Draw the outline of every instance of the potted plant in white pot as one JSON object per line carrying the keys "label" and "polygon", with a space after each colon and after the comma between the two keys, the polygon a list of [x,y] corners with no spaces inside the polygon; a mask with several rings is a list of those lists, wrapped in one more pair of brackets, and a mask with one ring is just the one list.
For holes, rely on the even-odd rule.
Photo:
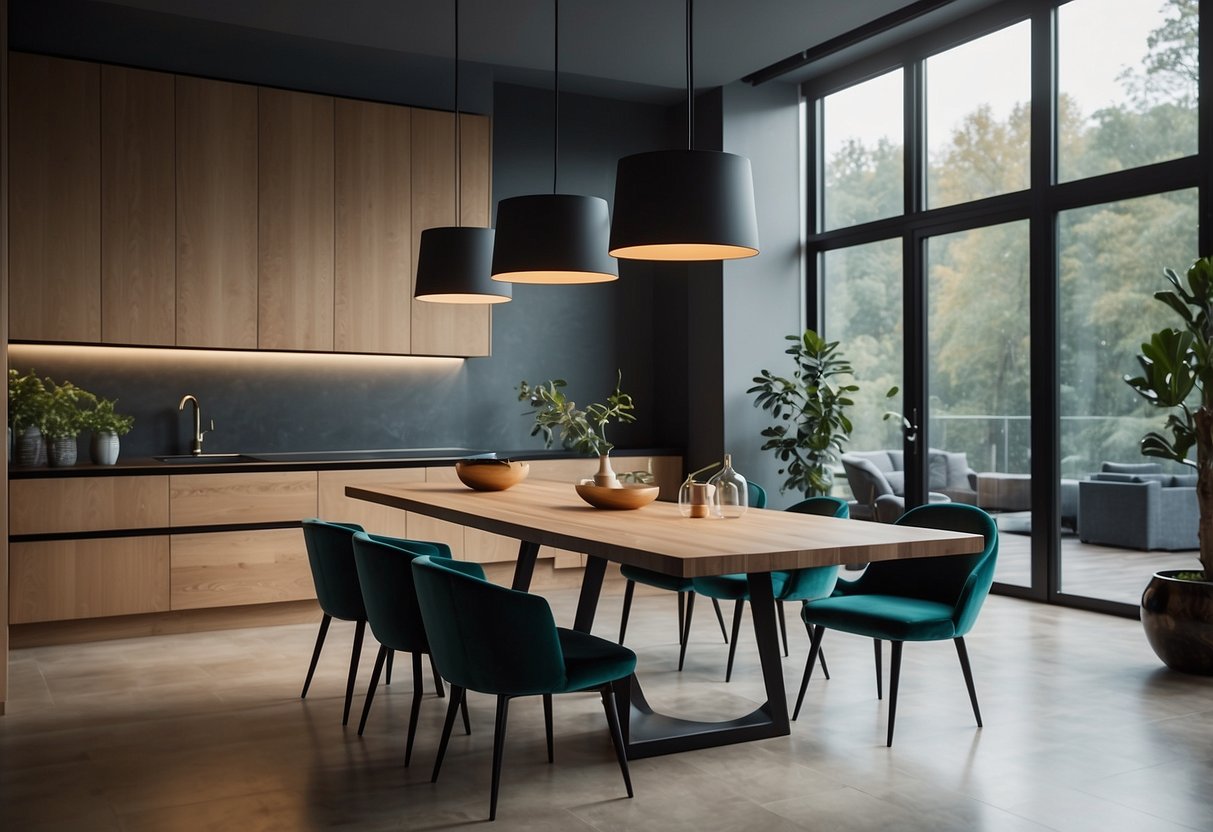
{"label": "potted plant in white pot", "polygon": [[112,465],[116,463],[120,452],[120,437],[129,432],[134,425],[134,417],[115,412],[116,401],[100,398],[95,408],[85,411],[83,417],[83,427],[91,431],[90,458],[95,465]]}
{"label": "potted plant in white pot", "polygon": [[39,419],[39,427],[46,441],[48,463],[53,467],[69,467],[76,464],[78,454],[77,438],[84,425],[84,406],[95,404],[96,397],[68,381],[58,384],[47,378],[45,382],[48,399]]}
{"label": "potted plant in white pot", "polygon": [[[1163,271],[1172,288],[1153,295],[1176,312],[1183,324],[1183,329],[1166,328],[1152,334],[1137,357],[1143,373],[1136,377],[1125,375],[1125,381],[1151,405],[1169,411],[1163,431],[1149,432],[1139,443],[1144,455],[1171,460],[1196,469],[1201,571],[1160,571],[1155,574],[1142,596],[1141,617],[1148,640],[1159,657],[1174,670],[1213,675],[1213,260],[1207,257],[1194,262],[1183,280],[1170,268]],[[1195,445],[1196,459],[1188,457]]]}
{"label": "potted plant in white pot", "polygon": [[46,464],[46,450],[39,423],[48,403],[48,396],[43,382],[33,369],[24,374],[15,369],[8,369],[9,423],[14,439],[13,463],[19,466],[33,466]]}
{"label": "potted plant in white pot", "polygon": [[632,396],[621,391],[621,372],[617,378],[616,388],[605,403],[593,403],[580,410],[562,391],[568,384],[562,379],[555,379],[533,386],[524,381],[519,386],[519,401],[529,401],[533,409],[535,422],[530,435],[544,435],[545,447],[551,447],[554,433],[559,432],[562,446],[579,453],[598,456],[599,468],[594,477],[595,485],[618,488],[619,482],[610,465],[609,452],[615,447],[606,439],[606,427],[610,422],[627,423],[635,421]]}

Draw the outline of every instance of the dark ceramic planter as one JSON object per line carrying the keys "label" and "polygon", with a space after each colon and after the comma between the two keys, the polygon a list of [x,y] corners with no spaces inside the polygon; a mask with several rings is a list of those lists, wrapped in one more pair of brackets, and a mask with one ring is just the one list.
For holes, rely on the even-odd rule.
{"label": "dark ceramic planter", "polygon": [[1213,676],[1213,582],[1176,579],[1177,571],[1160,571],[1155,574],[1143,593],[1141,604],[1141,618],[1148,641],[1157,655],[1168,667],[1181,672]]}

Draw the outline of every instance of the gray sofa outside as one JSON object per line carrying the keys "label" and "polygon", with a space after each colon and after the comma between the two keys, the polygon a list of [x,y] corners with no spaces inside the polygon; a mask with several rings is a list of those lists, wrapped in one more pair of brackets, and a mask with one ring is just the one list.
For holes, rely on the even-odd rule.
{"label": "gray sofa outside", "polygon": [[1079,482],[1078,536],[1082,542],[1136,549],[1187,550],[1198,548],[1199,511],[1195,485],[1196,475],[1166,475],[1158,463],[1123,464],[1104,463],[1101,472]]}
{"label": "gray sofa outside", "polygon": [[[884,522],[894,522],[905,510],[905,487],[904,454],[899,449],[844,453],[840,458],[854,498],[849,504],[852,519],[878,520]],[[928,449],[930,502],[958,501],[972,504],[976,503],[976,472],[969,468],[965,453]]]}

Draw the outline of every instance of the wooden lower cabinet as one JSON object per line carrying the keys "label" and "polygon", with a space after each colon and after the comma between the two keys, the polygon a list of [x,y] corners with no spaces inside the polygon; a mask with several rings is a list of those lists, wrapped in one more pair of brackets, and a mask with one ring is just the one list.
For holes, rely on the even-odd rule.
{"label": "wooden lower cabinet", "polygon": [[344,490],[348,486],[376,487],[421,482],[425,480],[425,468],[402,468],[400,469],[330,470],[320,471],[318,475],[318,517],[329,522],[356,523],[371,533],[403,538],[408,538],[407,513],[397,509],[347,497]]}
{"label": "wooden lower cabinet", "polygon": [[100,617],[166,611],[170,609],[169,588],[169,536],[145,536],[14,543],[10,545],[10,622],[15,624]]}
{"label": "wooden lower cabinet", "polygon": [[179,534],[171,536],[171,568],[168,575],[172,610],[196,609],[301,600],[316,597],[301,529],[286,529]]}
{"label": "wooden lower cabinet", "polygon": [[173,474],[169,480],[170,525],[176,527],[295,521],[317,516],[317,471],[289,472],[249,472],[229,474]]}

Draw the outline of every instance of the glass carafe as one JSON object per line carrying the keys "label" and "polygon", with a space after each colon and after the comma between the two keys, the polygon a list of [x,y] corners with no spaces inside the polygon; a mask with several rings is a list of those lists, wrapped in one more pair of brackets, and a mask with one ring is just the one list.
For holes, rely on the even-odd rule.
{"label": "glass carafe", "polygon": [[727,519],[741,517],[748,509],[748,484],[744,477],[737,473],[732,467],[731,454],[725,453],[723,468],[708,481],[712,489],[712,507],[714,515]]}

